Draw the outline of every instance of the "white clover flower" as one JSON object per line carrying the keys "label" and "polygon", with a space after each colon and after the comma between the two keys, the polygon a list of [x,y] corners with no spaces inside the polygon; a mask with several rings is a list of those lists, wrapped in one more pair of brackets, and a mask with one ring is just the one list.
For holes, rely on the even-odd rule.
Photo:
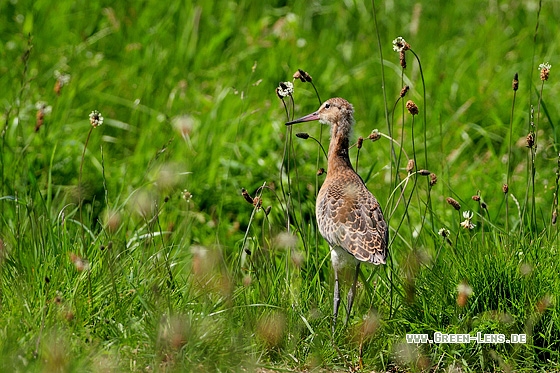
{"label": "white clover flower", "polygon": [[473,217],[473,212],[471,211],[464,211],[463,213],[463,217],[465,220],[460,223],[461,227],[462,227],[465,229],[469,229],[471,230],[475,228],[477,226],[471,222],[471,220]]}
{"label": "white clover flower", "polygon": [[441,228],[440,230],[439,228],[438,234],[443,237],[444,237],[444,238],[449,236],[450,235],[450,231],[449,230],[445,228]]}
{"label": "white clover flower", "polygon": [[538,68],[538,69],[542,71],[542,70],[547,69],[545,70],[549,70],[551,69],[551,65],[547,62],[545,63],[541,63]]}
{"label": "white clover flower", "polygon": [[465,307],[467,303],[469,297],[473,294],[473,290],[471,286],[469,286],[466,282],[462,281],[457,287],[458,296],[457,299],[457,304],[461,307]]}
{"label": "white clover flower", "polygon": [[294,235],[288,232],[281,232],[276,236],[275,241],[275,242],[278,247],[285,248],[295,248],[297,245],[298,239],[297,241],[297,236]]}
{"label": "white clover flower", "polygon": [[70,81],[71,77],[71,75],[62,73],[60,71],[56,70],[54,72],[55,79],[56,78],[61,86],[67,85]]}
{"label": "white clover flower", "polygon": [[42,101],[38,101],[35,105],[35,108],[38,110],[43,111],[41,112],[45,115],[49,115],[52,111],[52,106],[48,105],[46,102]]}
{"label": "white clover flower", "polygon": [[466,220],[460,223],[460,224],[464,229],[468,229],[471,230],[475,228],[477,226],[468,220]]}
{"label": "white clover flower", "polygon": [[473,290],[471,286],[464,282],[462,282],[457,286],[457,290],[459,294],[464,294],[468,296],[472,295],[473,294]]}
{"label": "white clover flower", "polygon": [[95,128],[102,125],[104,120],[104,119],[100,112],[96,110],[93,110],[89,115],[90,122],[93,127]]}
{"label": "white clover flower", "polygon": [[276,92],[279,98],[283,99],[285,97],[290,96],[292,95],[294,91],[294,87],[292,82],[280,82],[279,87],[276,88]]}
{"label": "white clover flower", "polygon": [[410,45],[407,43],[403,37],[400,36],[395,39],[394,39],[392,43],[393,45],[393,50],[396,52],[402,52],[410,49]]}

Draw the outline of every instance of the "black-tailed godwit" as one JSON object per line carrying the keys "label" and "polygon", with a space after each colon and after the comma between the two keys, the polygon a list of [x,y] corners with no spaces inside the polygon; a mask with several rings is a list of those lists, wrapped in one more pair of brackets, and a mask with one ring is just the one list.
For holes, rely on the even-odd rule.
{"label": "black-tailed godwit", "polygon": [[356,173],[351,164],[349,156],[349,137],[354,121],[352,104],[341,98],[331,98],[322,104],[317,111],[296,120],[286,123],[286,125],[317,120],[330,126],[331,138],[329,147],[327,176],[318,194],[316,204],[316,215],[319,231],[330,246],[331,259],[335,274],[333,310],[333,330],[334,332],[340,302],[339,279],[339,271],[348,264],[354,264],[356,268],[353,283],[348,293],[346,325],[348,323],[356,289],[361,262],[372,263],[376,265],[385,264],[388,241],[388,228],[378,201],[367,188],[361,177]]}

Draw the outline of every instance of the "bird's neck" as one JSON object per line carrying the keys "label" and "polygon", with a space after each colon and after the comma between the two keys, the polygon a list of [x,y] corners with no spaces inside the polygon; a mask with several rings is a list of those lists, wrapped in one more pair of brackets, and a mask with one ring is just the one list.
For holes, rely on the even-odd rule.
{"label": "bird's neck", "polygon": [[331,126],[331,138],[329,146],[328,161],[328,173],[331,174],[344,169],[353,169],[349,157],[349,130],[350,124],[346,126]]}

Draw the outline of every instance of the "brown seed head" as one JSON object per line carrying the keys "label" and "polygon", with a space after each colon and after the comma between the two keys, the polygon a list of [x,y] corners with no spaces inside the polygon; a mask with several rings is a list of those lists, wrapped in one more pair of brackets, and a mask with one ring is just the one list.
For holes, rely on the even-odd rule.
{"label": "brown seed head", "polygon": [[529,148],[533,148],[534,144],[534,135],[531,131],[527,136],[526,139],[527,147]]}
{"label": "brown seed head", "polygon": [[469,296],[472,295],[473,291],[471,287],[465,282],[461,282],[458,286],[457,288],[458,292],[457,303],[460,307],[464,307],[466,304]]}
{"label": "brown seed head", "polygon": [[352,332],[353,338],[355,342],[361,342],[366,341],[370,339],[374,336],[380,325],[380,320],[378,315],[371,311],[366,315],[365,315],[362,321],[352,328]]}
{"label": "brown seed head", "polygon": [[357,148],[360,149],[362,148],[363,140],[364,140],[363,137],[360,136],[357,141]]}
{"label": "brown seed head", "polygon": [[37,110],[36,117],[36,121],[35,132],[38,132],[41,126],[43,125],[44,121],[44,116],[45,116],[43,107]]}
{"label": "brown seed head", "polygon": [[403,87],[400,92],[400,97],[402,98],[406,95],[409,90],[409,86],[407,85]]}
{"label": "brown seed head", "polygon": [[428,176],[432,173],[428,170],[422,169],[417,172],[422,176]]}
{"label": "brown seed head", "polygon": [[407,65],[406,62],[406,58],[405,51],[403,50],[399,52],[399,54],[400,64],[403,69],[406,69]]}
{"label": "brown seed head", "polygon": [[54,73],[56,80],[54,87],[54,91],[57,95],[58,97],[61,93],[62,87],[66,85],[70,82],[71,76],[68,74],[61,73],[57,69]]}
{"label": "brown seed head", "polygon": [[253,206],[254,206],[258,209],[260,209],[262,205],[262,199],[259,197],[254,197],[253,202]]}
{"label": "brown seed head", "polygon": [[324,174],[325,173],[325,169],[323,168],[319,168],[317,172],[317,176],[320,176]]}
{"label": "brown seed head", "polygon": [[468,296],[464,293],[459,293],[458,292],[457,303],[460,307],[464,307],[466,305],[468,298]]}
{"label": "brown seed head", "polygon": [[509,188],[508,184],[503,184],[502,188],[502,192],[505,194],[508,193],[509,189]]}
{"label": "brown seed head", "polygon": [[381,135],[378,130],[374,130],[368,137],[372,142],[379,140],[381,137]]}
{"label": "brown seed head", "polygon": [[71,321],[73,320],[75,316],[73,312],[71,311],[67,311],[65,314],[65,319],[70,322]]}
{"label": "brown seed head", "polygon": [[430,178],[429,184],[432,188],[437,182],[437,175],[435,173],[431,173],[429,176]]}
{"label": "brown seed head", "polygon": [[545,81],[549,79],[549,74],[551,67],[552,66],[548,63],[543,63],[539,65],[539,68],[541,72],[540,75],[540,79],[543,81]]}
{"label": "brown seed head", "polygon": [[296,133],[296,137],[303,139],[308,139],[310,137],[308,133]]}
{"label": "brown seed head", "polygon": [[446,200],[448,204],[449,204],[457,210],[460,210],[461,208],[460,203],[451,197],[448,197]]}
{"label": "brown seed head", "polygon": [[122,221],[120,213],[116,211],[107,211],[106,210],[105,215],[103,220],[106,226],[106,229],[111,233],[116,233],[118,230],[120,226]]}
{"label": "brown seed head", "polygon": [[415,163],[413,159],[410,159],[407,164],[406,169],[407,172],[410,173],[411,173],[413,169],[414,171],[415,165]]}
{"label": "brown seed head", "polygon": [[182,197],[185,201],[190,202],[193,196],[192,193],[185,189],[184,189],[182,193],[181,194]]}
{"label": "brown seed head", "polygon": [[305,83],[306,82],[312,82],[312,77],[305,71],[301,69],[297,69],[299,70],[295,72],[293,76],[294,79],[298,79],[302,81],[301,82]]}
{"label": "brown seed head", "polygon": [[472,200],[479,202],[480,200],[480,196],[478,195],[473,195],[472,198]]}
{"label": "brown seed head", "polygon": [[542,314],[551,304],[551,299],[550,295],[547,294],[537,302],[536,307],[536,311],[540,314]]}
{"label": "brown seed head", "polygon": [[55,83],[53,90],[57,96],[60,96],[62,88],[63,85],[61,84],[60,80],[56,80]]}
{"label": "brown seed head", "polygon": [[518,73],[515,73],[514,78],[512,82],[512,89],[515,91],[517,91],[519,86]]}
{"label": "brown seed head", "polygon": [[71,261],[74,265],[77,271],[81,272],[84,271],[89,270],[90,266],[89,267],[89,262],[85,259],[73,253],[69,254]]}
{"label": "brown seed head", "polygon": [[257,337],[266,344],[271,347],[279,346],[282,341],[285,334],[286,328],[286,319],[285,315],[279,312],[275,312],[270,314],[263,317],[257,322],[256,333]]}
{"label": "brown seed head", "polygon": [[408,100],[406,104],[406,107],[410,114],[413,115],[413,116],[418,114],[419,112],[419,110],[417,106],[412,100]]}
{"label": "brown seed head", "polygon": [[254,202],[253,198],[251,197],[245,188],[242,188],[241,193],[242,191],[242,195],[247,202],[251,204],[255,203]]}

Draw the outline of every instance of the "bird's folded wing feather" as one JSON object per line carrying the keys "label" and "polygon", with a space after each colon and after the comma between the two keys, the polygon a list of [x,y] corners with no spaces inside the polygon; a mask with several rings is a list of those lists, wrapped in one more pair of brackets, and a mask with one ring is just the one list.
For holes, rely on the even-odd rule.
{"label": "bird's folded wing feather", "polygon": [[359,260],[376,264],[384,264],[387,253],[388,233],[388,228],[382,214],[381,208],[378,202],[365,186],[345,187],[345,189],[338,185],[331,185],[325,197],[319,201],[317,208],[317,217],[321,233],[331,246],[337,246],[343,248]]}

